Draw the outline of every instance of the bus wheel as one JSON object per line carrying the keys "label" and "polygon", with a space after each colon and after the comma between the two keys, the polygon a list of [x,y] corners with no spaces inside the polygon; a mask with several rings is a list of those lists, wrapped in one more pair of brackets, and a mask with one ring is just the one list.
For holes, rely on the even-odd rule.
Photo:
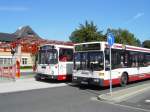
{"label": "bus wheel", "polygon": [[42,80],[41,79],[39,76],[35,76],[35,80],[38,81]]}
{"label": "bus wheel", "polygon": [[123,88],[124,87],[127,85],[128,81],[128,75],[125,73],[123,73],[121,77],[120,84]]}

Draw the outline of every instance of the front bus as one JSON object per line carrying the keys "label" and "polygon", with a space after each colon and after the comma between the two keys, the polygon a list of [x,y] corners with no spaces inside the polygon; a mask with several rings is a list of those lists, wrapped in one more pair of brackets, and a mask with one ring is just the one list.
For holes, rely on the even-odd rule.
{"label": "front bus", "polygon": [[[109,86],[110,73],[109,54],[109,47],[107,43],[108,42],[89,42],[85,43],[75,44],[74,60],[73,81],[74,82],[80,84],[91,84],[101,86]],[[111,56],[112,69],[111,73],[112,83],[114,85],[120,84],[122,86],[126,86],[129,82],[142,80],[145,79],[150,79],[150,49],[133,46],[127,45],[118,44],[114,44],[112,47]]]}
{"label": "front bus", "polygon": [[103,76],[104,74],[100,72],[102,71],[103,73],[104,69],[104,49],[100,42],[91,42],[87,43],[76,44],[75,43],[74,62],[73,79],[72,79],[74,83],[83,84],[88,84],[97,85],[101,86],[103,82],[101,78],[101,74],[103,78]]}

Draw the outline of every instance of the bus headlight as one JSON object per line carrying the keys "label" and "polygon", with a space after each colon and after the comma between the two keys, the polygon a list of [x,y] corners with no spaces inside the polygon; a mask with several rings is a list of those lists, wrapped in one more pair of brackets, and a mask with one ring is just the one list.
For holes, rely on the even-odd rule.
{"label": "bus headlight", "polygon": [[54,71],[53,72],[52,70],[51,75],[54,75]]}
{"label": "bus headlight", "polygon": [[94,79],[94,82],[99,82],[99,79]]}
{"label": "bus headlight", "polygon": [[102,78],[104,78],[104,73],[99,73],[99,77]]}
{"label": "bus headlight", "polygon": [[99,76],[104,76],[104,73],[99,73]]}
{"label": "bus headlight", "polygon": [[73,77],[74,80],[77,80],[77,77]]}
{"label": "bus headlight", "polygon": [[78,71],[75,70],[73,70],[73,74],[74,74]]}

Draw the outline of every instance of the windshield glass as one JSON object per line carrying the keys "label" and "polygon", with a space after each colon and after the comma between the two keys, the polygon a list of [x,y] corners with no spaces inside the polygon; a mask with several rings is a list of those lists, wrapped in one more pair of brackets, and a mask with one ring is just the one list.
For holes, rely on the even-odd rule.
{"label": "windshield glass", "polygon": [[74,59],[74,68],[78,70],[93,70],[97,71],[105,69],[104,68],[103,57],[103,53],[101,52],[77,52],[76,54],[75,52]]}
{"label": "windshield glass", "polygon": [[52,49],[48,50],[40,50],[39,53],[39,64],[54,64],[58,63],[58,54],[56,49]]}

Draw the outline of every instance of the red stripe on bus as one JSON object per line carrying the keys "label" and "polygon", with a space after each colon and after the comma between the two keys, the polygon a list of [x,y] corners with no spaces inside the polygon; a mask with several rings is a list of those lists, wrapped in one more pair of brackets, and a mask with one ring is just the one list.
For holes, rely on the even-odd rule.
{"label": "red stripe on bus", "polygon": [[[120,83],[120,79],[118,78],[114,79],[112,79],[112,84],[115,85]],[[110,83],[109,80],[103,80],[103,86],[109,86]]]}
{"label": "red stripe on bus", "polygon": [[[150,73],[145,73],[143,74],[129,75],[129,82],[141,80],[146,79],[150,79]],[[117,79],[112,79],[112,85],[115,85],[120,84],[120,78],[115,78]],[[110,83],[109,80],[103,80],[103,86],[109,86]]]}

